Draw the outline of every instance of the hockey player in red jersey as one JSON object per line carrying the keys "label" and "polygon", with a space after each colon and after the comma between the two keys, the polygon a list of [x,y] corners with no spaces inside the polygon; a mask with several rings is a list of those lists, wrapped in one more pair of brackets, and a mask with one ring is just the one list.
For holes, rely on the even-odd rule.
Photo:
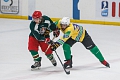
{"label": "hockey player in red jersey", "polygon": [[58,40],[55,42],[50,41],[49,43],[52,45],[51,48],[53,51],[57,49],[60,45],[63,45],[64,54],[66,59],[65,61],[67,62],[64,63],[64,67],[67,68],[69,67],[72,68],[72,59],[71,52],[71,48],[76,42],[80,42],[84,45],[86,49],[90,50],[92,54],[94,54],[97,59],[104,65],[107,67],[110,67],[109,63],[105,60],[102,54],[99,49],[95,44],[90,36],[85,29],[81,26],[77,24],[71,23],[70,22],[70,18],[68,17],[63,17],[63,18],[55,22],[56,25],[58,29],[59,29],[64,33],[63,37],[62,37]]}
{"label": "hockey player in red jersey", "polygon": [[[32,16],[33,20],[31,22],[29,27],[31,32],[30,31],[28,45],[28,49],[30,52],[35,62],[31,67],[32,69],[35,68],[39,68],[41,66],[41,62],[42,56],[41,58],[38,52],[39,47],[41,48],[42,52],[44,52],[47,57],[52,63],[55,67],[57,64],[57,63],[52,53],[52,50],[49,48],[48,48],[48,44],[47,43],[50,39],[50,34],[49,36],[50,32],[51,32],[53,31],[53,34],[56,38],[59,34],[59,31],[58,30],[54,30],[54,32],[52,29],[52,27],[55,27],[55,25],[51,19],[47,16],[42,16],[42,15],[41,11],[35,11]],[[47,51],[47,47],[48,49]]]}

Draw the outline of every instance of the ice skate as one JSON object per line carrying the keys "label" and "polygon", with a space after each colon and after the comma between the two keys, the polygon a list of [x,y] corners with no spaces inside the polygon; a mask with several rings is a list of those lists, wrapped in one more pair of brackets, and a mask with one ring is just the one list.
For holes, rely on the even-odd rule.
{"label": "ice skate", "polygon": [[57,66],[57,63],[54,57],[52,57],[54,58],[50,60],[53,65],[56,66]]}
{"label": "ice skate", "polygon": [[72,68],[72,55],[70,60],[65,60],[66,62],[64,64],[64,68]]}
{"label": "ice skate", "polygon": [[104,60],[105,61],[101,61],[101,63],[105,66],[110,68],[110,67],[109,63]]}
{"label": "ice skate", "polygon": [[31,66],[31,70],[35,70],[40,69],[41,65],[41,61],[35,61],[35,63]]}
{"label": "ice skate", "polygon": [[47,57],[51,62],[54,66],[57,66],[57,63],[53,55],[54,54],[50,54],[45,56],[47,56]]}

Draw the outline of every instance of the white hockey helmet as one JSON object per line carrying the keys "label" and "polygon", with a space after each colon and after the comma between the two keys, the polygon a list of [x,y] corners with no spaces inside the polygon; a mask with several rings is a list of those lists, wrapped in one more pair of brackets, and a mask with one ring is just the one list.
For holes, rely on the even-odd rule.
{"label": "white hockey helmet", "polygon": [[60,20],[60,24],[66,24],[68,27],[70,23],[70,18],[68,17],[64,17]]}

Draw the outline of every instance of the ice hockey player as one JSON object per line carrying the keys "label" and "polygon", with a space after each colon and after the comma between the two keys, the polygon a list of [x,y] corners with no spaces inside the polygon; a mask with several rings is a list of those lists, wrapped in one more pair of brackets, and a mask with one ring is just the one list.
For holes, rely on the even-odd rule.
{"label": "ice hockey player", "polygon": [[65,68],[72,68],[72,61],[71,48],[76,42],[80,42],[84,45],[86,49],[90,50],[103,65],[110,68],[110,66],[108,62],[106,62],[106,61],[102,55],[100,51],[93,41],[90,36],[85,29],[81,26],[77,24],[71,23],[70,22],[70,18],[68,17],[63,17],[63,18],[55,22],[56,26],[64,33],[63,37],[56,41],[56,42],[51,41],[48,43],[52,45],[51,48],[54,52],[60,45],[63,45],[64,54],[66,59],[64,65]]}
{"label": "ice hockey player", "polygon": [[[55,27],[55,25],[51,19],[47,16],[42,16],[42,15],[41,11],[35,11],[32,16],[32,20],[33,19],[31,22],[29,27],[31,32],[30,31],[28,45],[28,49],[30,52],[35,62],[31,67],[32,69],[37,68],[39,68],[41,66],[41,62],[42,56],[41,58],[38,52],[39,47],[39,45],[42,51],[43,52],[44,52],[47,57],[52,63],[55,67],[57,64],[55,59],[52,53],[52,50],[49,48],[48,47],[48,43],[46,42],[50,40],[50,32],[52,32],[52,28],[51,30],[50,27]],[[56,38],[59,34],[59,30],[54,30],[53,33],[53,34]],[[48,50],[46,49],[48,48]]]}

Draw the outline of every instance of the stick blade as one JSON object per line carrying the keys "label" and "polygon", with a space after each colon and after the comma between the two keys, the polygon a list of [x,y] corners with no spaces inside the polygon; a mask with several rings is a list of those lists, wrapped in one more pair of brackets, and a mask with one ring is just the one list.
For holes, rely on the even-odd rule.
{"label": "stick blade", "polygon": [[70,73],[70,71],[67,71],[66,74],[69,75]]}

